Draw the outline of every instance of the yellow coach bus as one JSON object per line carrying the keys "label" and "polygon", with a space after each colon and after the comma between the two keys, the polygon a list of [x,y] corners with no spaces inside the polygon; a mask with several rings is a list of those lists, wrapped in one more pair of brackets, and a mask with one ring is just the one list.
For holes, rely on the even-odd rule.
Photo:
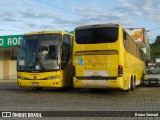
{"label": "yellow coach bus", "polygon": [[59,31],[44,31],[42,32],[32,32],[24,35],[23,39],[24,39],[20,46],[18,53],[17,64],[17,75],[18,80],[17,81],[19,86],[22,87],[34,87],[38,89],[45,87],[53,87],[58,88],[71,86],[72,82],[71,80],[73,72],[72,59],[72,40],[73,36],[67,32]]}
{"label": "yellow coach bus", "polygon": [[73,81],[74,88],[99,88],[106,89],[111,88],[120,89],[128,91],[130,90],[134,90],[135,86],[139,85],[142,77],[145,72],[145,65],[144,54],[140,47],[135,43],[122,27],[121,25],[117,24],[98,24],[96,25],[91,25],[79,27],[78,26],[75,30],[75,37],[73,53],[74,58],[75,74]]}

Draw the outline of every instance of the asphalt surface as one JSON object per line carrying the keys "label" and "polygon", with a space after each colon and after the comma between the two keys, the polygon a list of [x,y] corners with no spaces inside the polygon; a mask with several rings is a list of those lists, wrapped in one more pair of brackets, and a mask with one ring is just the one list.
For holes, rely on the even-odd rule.
{"label": "asphalt surface", "polygon": [[[16,82],[0,82],[0,112],[7,111],[47,111],[51,111],[52,117],[32,118],[22,118],[27,120],[30,119],[47,119],[45,120],[52,119],[73,120],[77,119],[79,120],[83,119],[90,120],[96,119],[97,120],[105,119],[110,120],[135,120],[135,119],[139,120],[143,119],[152,120],[159,120],[160,118],[160,117],[127,117],[127,115],[122,117],[117,117],[114,115],[110,117],[102,117],[97,116],[95,117],[96,112],[103,111],[101,112],[108,111],[116,111],[121,112],[125,114],[131,114],[122,111],[141,111],[145,112],[150,111],[160,111],[160,87],[156,87],[138,86],[135,90],[130,92],[126,92],[118,90],[73,90],[65,91],[57,89],[47,89],[45,88],[41,90],[36,90],[32,88],[20,88],[18,87]],[[52,114],[53,111],[59,112],[64,111],[75,111],[80,112],[80,116],[79,114],[74,116],[68,117],[63,116],[53,117],[55,113]],[[89,115],[86,117],[81,117],[83,116],[82,112],[83,113],[89,111],[89,112],[93,111],[93,114]],[[3,119],[10,119],[8,118],[2,118],[1,116],[0,120]],[[10,120],[15,119],[23,119],[21,118],[13,118]],[[157,116],[160,116],[160,112],[159,115]],[[94,117],[91,116],[93,115]]]}

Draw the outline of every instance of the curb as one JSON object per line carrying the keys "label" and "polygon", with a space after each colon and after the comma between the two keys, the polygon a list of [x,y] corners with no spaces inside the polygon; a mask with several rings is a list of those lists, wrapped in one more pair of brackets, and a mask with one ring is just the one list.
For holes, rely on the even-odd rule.
{"label": "curb", "polygon": [[17,82],[17,80],[0,80],[0,84],[2,82]]}

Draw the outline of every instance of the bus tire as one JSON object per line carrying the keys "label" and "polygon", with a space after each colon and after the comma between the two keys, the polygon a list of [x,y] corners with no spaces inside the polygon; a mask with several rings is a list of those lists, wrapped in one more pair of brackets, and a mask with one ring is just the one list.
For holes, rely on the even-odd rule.
{"label": "bus tire", "polygon": [[135,80],[132,79],[134,78],[131,78],[130,89],[132,92],[135,88]]}
{"label": "bus tire", "polygon": [[59,88],[60,91],[65,92],[69,91],[73,89],[73,75],[75,74],[72,74],[69,78],[69,85],[65,86],[66,87]]}
{"label": "bus tire", "polygon": [[71,75],[69,81],[70,79],[69,88],[69,89],[73,89],[73,78],[74,74]]}

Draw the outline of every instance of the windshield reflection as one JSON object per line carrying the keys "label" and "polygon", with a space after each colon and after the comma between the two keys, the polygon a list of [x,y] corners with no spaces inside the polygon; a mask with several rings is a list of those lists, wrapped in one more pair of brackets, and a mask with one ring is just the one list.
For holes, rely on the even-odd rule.
{"label": "windshield reflection", "polygon": [[33,35],[31,36],[24,36],[24,42],[22,43],[18,53],[18,63],[17,61],[18,66],[18,70],[33,71],[35,70],[42,71],[58,70],[59,69],[60,61],[60,47],[61,35]]}

